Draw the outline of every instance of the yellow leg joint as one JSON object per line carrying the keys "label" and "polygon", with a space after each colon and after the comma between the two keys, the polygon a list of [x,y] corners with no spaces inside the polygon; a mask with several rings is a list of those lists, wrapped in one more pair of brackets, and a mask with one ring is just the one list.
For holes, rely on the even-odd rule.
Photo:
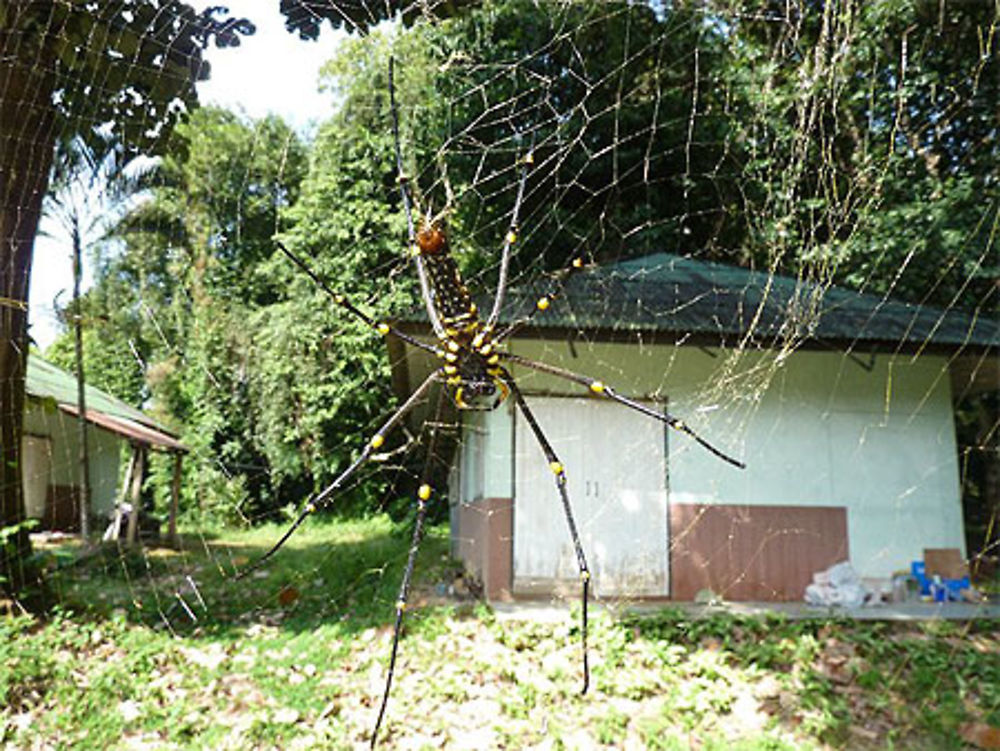
{"label": "yellow leg joint", "polygon": [[517,240],[517,235],[515,231],[510,231],[506,238],[508,244],[514,244]]}
{"label": "yellow leg joint", "polygon": [[305,508],[306,513],[310,513],[308,514],[314,513],[317,509],[315,503],[309,503]]}
{"label": "yellow leg joint", "polygon": [[541,297],[536,304],[539,310],[543,311],[548,309],[550,305],[550,301],[548,297]]}
{"label": "yellow leg joint", "polygon": [[605,392],[606,388],[605,384],[600,381],[596,380],[590,383],[590,388],[594,393],[601,394]]}
{"label": "yellow leg joint", "polygon": [[432,488],[427,484],[422,484],[417,491],[417,495],[420,500],[425,501],[429,500],[432,494]]}
{"label": "yellow leg joint", "polygon": [[563,473],[564,467],[562,463],[558,461],[550,462],[549,467],[552,472],[557,475]]}
{"label": "yellow leg joint", "polygon": [[377,324],[376,328],[379,333],[383,335],[387,335],[390,331],[390,326],[382,321],[381,323]]}
{"label": "yellow leg joint", "polygon": [[528,152],[524,158],[524,164],[529,165],[534,164],[534,157],[532,152]]}
{"label": "yellow leg joint", "polygon": [[585,570],[581,572],[581,580],[585,582],[590,580],[590,572]]}
{"label": "yellow leg joint", "polygon": [[370,441],[371,448],[377,449],[381,447],[384,443],[384,437],[380,434],[375,434]]}

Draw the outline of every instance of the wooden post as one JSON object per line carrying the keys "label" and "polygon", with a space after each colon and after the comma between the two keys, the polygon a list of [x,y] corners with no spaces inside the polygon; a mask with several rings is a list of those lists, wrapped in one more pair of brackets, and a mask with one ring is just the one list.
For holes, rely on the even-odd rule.
{"label": "wooden post", "polygon": [[178,511],[180,490],[181,488],[183,454],[177,451],[174,455],[173,477],[169,523],[168,539],[171,545],[175,546],[178,544],[176,523]]}
{"label": "wooden post", "polygon": [[145,469],[146,450],[144,446],[136,444],[135,453],[136,458],[132,480],[131,499],[132,510],[129,516],[126,541],[129,546],[134,546],[138,538],[138,518],[140,513],[141,499],[141,492]]}
{"label": "wooden post", "polygon": [[[131,451],[128,465],[116,505],[110,539],[117,542],[120,538],[121,522],[123,505],[129,496],[132,477],[135,470],[137,447],[133,444],[131,447]],[[109,539],[106,535],[105,539]]]}

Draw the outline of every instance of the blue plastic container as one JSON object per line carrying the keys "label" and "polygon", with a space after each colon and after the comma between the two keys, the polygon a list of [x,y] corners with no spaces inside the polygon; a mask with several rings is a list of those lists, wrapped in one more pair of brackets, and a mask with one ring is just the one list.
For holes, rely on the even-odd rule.
{"label": "blue plastic container", "polygon": [[931,580],[926,577],[925,561],[919,560],[911,562],[911,572],[913,576],[919,584],[920,588],[921,595],[928,595],[932,592],[930,591]]}
{"label": "blue plastic container", "polygon": [[941,591],[933,591],[933,580],[927,577],[924,561],[912,561],[911,566],[911,573],[920,585],[920,591],[922,595],[932,595],[935,601],[942,602],[947,600],[954,601],[962,601],[961,591],[971,587],[971,582],[968,576],[957,579],[941,579]]}
{"label": "blue plastic container", "polygon": [[946,590],[947,599],[953,601],[960,601],[963,599],[961,594],[962,590],[971,588],[971,582],[969,577],[964,577],[959,579],[944,579],[942,582]]}

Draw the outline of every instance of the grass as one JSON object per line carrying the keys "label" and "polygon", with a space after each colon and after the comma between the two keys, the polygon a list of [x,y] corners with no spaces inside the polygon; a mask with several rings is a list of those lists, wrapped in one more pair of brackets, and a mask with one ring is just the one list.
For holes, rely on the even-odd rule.
{"label": "grass", "polygon": [[[722,616],[694,620],[673,609],[650,616],[595,615],[591,636],[592,688],[581,697],[578,622],[570,613],[558,624],[504,620],[477,603],[451,601],[439,593],[457,572],[447,555],[447,529],[433,528],[422,552],[416,589],[381,744],[385,748],[691,749],[962,748],[966,738],[982,743],[1000,724],[1000,630],[995,622],[906,624]],[[50,580],[64,604],[48,621],[16,616],[0,620],[0,743],[4,748],[289,749],[365,747],[382,689],[395,599],[408,545],[408,528],[377,516],[367,521],[313,523],[256,577],[235,584],[230,575],[274,541],[280,528],[188,538],[182,552],[153,549],[129,556],[112,549],[84,557],[67,545],[47,549]]]}

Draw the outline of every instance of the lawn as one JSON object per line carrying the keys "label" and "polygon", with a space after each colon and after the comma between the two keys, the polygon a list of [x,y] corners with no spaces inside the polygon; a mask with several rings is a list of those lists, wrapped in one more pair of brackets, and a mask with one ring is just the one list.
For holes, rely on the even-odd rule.
{"label": "lawn", "polygon": [[[421,554],[418,581],[379,747],[406,749],[591,749],[997,748],[1000,723],[1000,627],[996,622],[907,624],[719,616],[694,620],[673,609],[641,617],[605,609],[594,616],[591,637],[592,687],[582,696],[577,612],[554,623],[501,619],[481,604],[448,596],[457,569],[447,556],[447,529],[433,527]],[[45,548],[50,583],[63,605],[46,621],[25,616],[0,618],[0,741],[5,749],[137,748],[290,749],[366,747],[382,691],[396,593],[408,546],[408,529],[383,516],[363,521],[319,521],[294,537],[286,550],[255,576],[236,582],[231,575],[278,537],[278,526],[216,536],[188,535],[181,552],[157,548],[124,557],[114,549],[78,559],[79,551],[64,544]]]}

